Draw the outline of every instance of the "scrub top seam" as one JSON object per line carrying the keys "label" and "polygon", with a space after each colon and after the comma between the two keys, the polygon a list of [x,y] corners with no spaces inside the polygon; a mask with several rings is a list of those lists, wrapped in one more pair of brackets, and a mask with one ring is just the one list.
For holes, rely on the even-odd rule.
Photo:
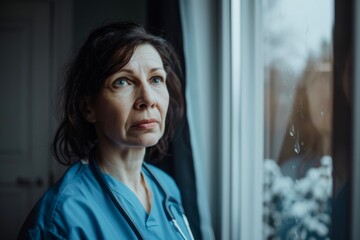
{"label": "scrub top seam", "polygon": [[53,227],[53,221],[55,213],[58,209],[59,203],[64,197],[65,193],[69,191],[69,187],[75,182],[79,180],[80,176],[81,177],[84,170],[84,165],[80,165],[81,167],[76,175],[75,177],[74,175],[74,181],[68,183],[64,185],[62,191],[57,194],[57,199],[52,210],[51,216],[48,222],[48,226],[49,232]]}
{"label": "scrub top seam", "polygon": [[51,216],[48,223],[48,228],[47,226],[48,231],[53,233],[53,231],[52,231],[54,226],[53,221],[55,213],[58,209],[59,201],[63,198],[64,194],[65,193],[67,189],[64,189],[60,194],[57,199],[51,214]]}

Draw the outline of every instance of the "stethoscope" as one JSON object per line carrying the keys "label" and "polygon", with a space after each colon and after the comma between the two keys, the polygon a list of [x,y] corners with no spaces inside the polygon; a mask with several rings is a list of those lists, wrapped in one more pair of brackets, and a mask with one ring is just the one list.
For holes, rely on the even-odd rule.
{"label": "stethoscope", "polygon": [[[168,220],[174,227],[184,240],[188,240],[185,234],[180,227],[173,213],[172,214],[171,206],[176,206],[177,209],[182,217],[185,224],[191,240],[195,240],[194,239],[192,232],[190,228],[189,223],[182,207],[174,197],[170,196],[161,183],[146,163],[143,163],[143,169],[146,170],[164,195],[164,199],[162,203],[166,216]],[[95,156],[95,146],[90,154],[89,159],[89,164],[92,171],[95,177],[103,189],[108,195],[115,206],[124,218],[138,239],[145,239],[141,232],[134,222],[130,215],[126,211],[113,192],[109,186],[96,161]]]}

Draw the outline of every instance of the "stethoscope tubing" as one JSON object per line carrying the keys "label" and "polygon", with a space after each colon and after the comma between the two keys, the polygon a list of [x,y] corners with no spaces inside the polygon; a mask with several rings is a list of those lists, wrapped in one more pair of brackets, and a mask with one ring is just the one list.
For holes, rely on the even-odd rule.
{"label": "stethoscope tubing", "polygon": [[[99,167],[96,162],[95,157],[95,147],[91,152],[89,158],[89,164],[92,171],[95,177],[101,186],[101,187],[106,193],[120,213],[124,218],[138,239],[141,240],[145,239],[141,232],[133,220],[118,200],[117,198],[106,181]],[[176,204],[185,224],[191,240],[194,240],[194,238],[187,219],[181,206],[174,198],[169,195],[161,183],[152,171],[147,165],[148,164],[144,163],[143,164],[144,169],[149,173],[164,195],[163,208],[164,206],[165,213],[169,221],[179,233],[184,240],[187,240],[187,238],[177,222],[175,217],[172,213],[169,202],[172,202]]]}
{"label": "stethoscope tubing", "polygon": [[110,188],[100,170],[98,165],[96,164],[95,160],[94,153],[91,153],[89,161],[90,163],[89,165],[101,187],[106,193],[120,213],[124,218],[138,239],[141,240],[145,239],[136,225],[130,216],[119,202],[113,192]]}
{"label": "stethoscope tubing", "polygon": [[151,170],[146,163],[143,163],[143,166],[148,172],[154,180],[163,193],[164,195],[164,201],[163,203],[165,212],[169,221],[173,224],[175,228],[180,234],[184,240],[187,240],[187,238],[177,222],[175,217],[172,213],[169,202],[172,202],[176,204],[185,224],[191,240],[194,240],[194,238],[187,219],[185,215],[184,211],[180,204],[174,198],[169,195],[160,181]]}

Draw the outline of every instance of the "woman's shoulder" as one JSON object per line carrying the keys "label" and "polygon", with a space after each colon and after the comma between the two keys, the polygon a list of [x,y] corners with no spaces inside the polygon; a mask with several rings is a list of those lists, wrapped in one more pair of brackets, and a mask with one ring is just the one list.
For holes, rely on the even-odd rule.
{"label": "woman's shoulder", "polygon": [[83,189],[83,185],[88,181],[92,180],[90,169],[87,163],[82,161],[78,161],[71,166],[70,166],[68,170],[67,170],[59,181],[49,188],[49,189],[50,190],[45,193],[45,197],[47,195],[57,198],[55,197],[62,197],[68,195],[72,195],[74,191],[78,192],[79,190]]}
{"label": "woman's shoulder", "polygon": [[[91,181],[90,176],[88,176],[88,166],[79,161],[70,167],[59,181],[48,189],[37,203],[27,218],[24,224],[23,230],[31,232],[36,230],[42,232],[54,232],[54,226],[58,227],[67,221],[69,216],[74,216],[79,209],[78,206],[81,205],[86,204],[88,201],[87,195],[91,194],[91,190],[87,190],[88,182]],[[63,226],[64,230],[67,227]]]}

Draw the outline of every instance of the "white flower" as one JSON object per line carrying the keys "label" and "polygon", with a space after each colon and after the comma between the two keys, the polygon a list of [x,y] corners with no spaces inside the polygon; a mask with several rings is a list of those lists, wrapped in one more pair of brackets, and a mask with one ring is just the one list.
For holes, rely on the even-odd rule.
{"label": "white flower", "polygon": [[293,180],[289,177],[279,177],[281,178],[276,178],[274,181],[272,190],[273,192],[273,193],[281,195],[286,195],[290,192],[292,191],[293,185]]}
{"label": "white flower", "polygon": [[317,205],[313,202],[311,201],[307,201],[301,200],[303,201],[298,201],[294,203],[291,207],[290,212],[290,214],[296,218],[303,218],[308,215],[309,215],[309,213],[315,209]]}
{"label": "white flower", "polygon": [[326,236],[328,233],[328,228],[325,224],[321,222],[317,219],[313,217],[307,217],[304,219],[304,223],[310,231],[316,232],[319,236]]}
{"label": "white flower", "polygon": [[[265,190],[263,199],[264,203],[264,237],[276,235],[283,223],[288,220],[295,219],[295,225],[290,228],[288,234],[297,234],[298,229],[303,229],[299,232],[302,236],[306,236],[308,232],[313,232],[320,236],[326,237],[329,231],[328,227],[331,220],[328,210],[328,202],[332,192],[332,160],[330,156],[325,156],[321,158],[321,166],[317,168],[310,168],[305,177],[294,182],[291,178],[282,175],[280,168],[275,161],[268,159],[264,160],[264,186]],[[272,219],[272,225],[270,225],[268,219]]]}
{"label": "white flower", "polygon": [[331,156],[323,156],[320,161],[322,166],[326,166],[332,168],[332,160]]}

